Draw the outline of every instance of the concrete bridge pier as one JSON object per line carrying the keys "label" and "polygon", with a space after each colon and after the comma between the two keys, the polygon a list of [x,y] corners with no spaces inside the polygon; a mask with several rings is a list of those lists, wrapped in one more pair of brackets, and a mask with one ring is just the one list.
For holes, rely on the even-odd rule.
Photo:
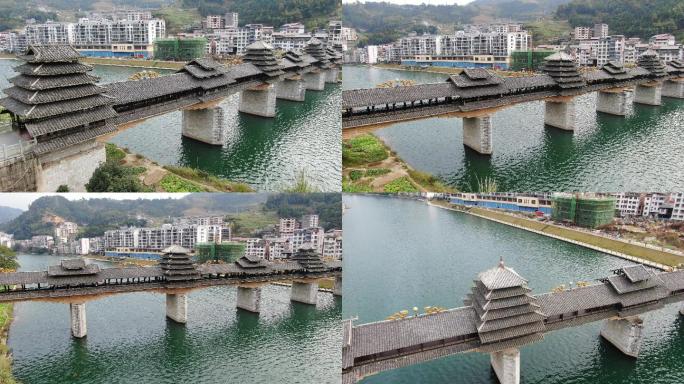
{"label": "concrete bridge pier", "polygon": [[178,294],[166,294],[166,316],[170,319],[178,323],[184,324],[187,323],[187,312],[188,308],[187,301],[187,294],[180,293]]}
{"label": "concrete bridge pier", "polygon": [[492,154],[492,136],[491,117],[488,115],[485,116],[473,117],[463,117],[463,144],[481,154],[489,155]]}
{"label": "concrete bridge pier", "polygon": [[643,320],[637,316],[625,318],[614,318],[605,320],[601,330],[601,336],[617,348],[623,353],[634,358],[638,356],[642,340]]}
{"label": "concrete bridge pier", "polygon": [[550,99],[545,102],[545,124],[554,127],[564,130],[574,131],[575,127],[575,102],[570,98],[566,99]]}
{"label": "concrete bridge pier", "polygon": [[634,95],[634,103],[649,105],[653,106],[657,106],[661,105],[661,98],[662,94],[663,84],[655,82],[635,86]]}
{"label": "concrete bridge pier", "polygon": [[490,354],[491,365],[498,379],[501,384],[520,384],[520,349],[512,348],[506,350],[494,352]]}
{"label": "concrete bridge pier", "polygon": [[619,116],[626,116],[627,112],[626,103],[627,105],[627,93],[623,90],[618,90],[614,91],[599,91],[597,99],[597,111],[608,114]]}
{"label": "concrete bridge pier", "polygon": [[305,100],[306,87],[304,82],[300,77],[295,79],[285,79],[276,85],[277,90],[276,97],[279,99],[294,101],[298,101],[300,102]]}
{"label": "concrete bridge pier", "polygon": [[313,282],[293,281],[291,289],[291,301],[312,305],[316,305],[317,301],[318,286],[318,282]]}
{"label": "concrete bridge pier", "polygon": [[261,295],[262,291],[260,287],[255,287],[237,286],[237,308],[245,310],[251,312],[256,313],[260,313]]}
{"label": "concrete bridge pier", "polygon": [[325,83],[330,83],[334,84],[338,83],[339,73],[339,68],[331,68],[326,71],[325,72]]}
{"label": "concrete bridge pier", "polygon": [[36,181],[36,190],[39,192],[54,192],[62,185],[68,186],[70,192],[85,192],[85,186],[98,166],[106,161],[106,156],[104,144],[100,143],[93,139],[85,142],[41,155],[38,159],[35,173]]}
{"label": "concrete bridge pier", "polygon": [[87,334],[86,311],[85,303],[71,303],[70,306],[71,332],[73,337],[78,338],[84,338]]}
{"label": "concrete bridge pier", "polygon": [[240,100],[238,109],[240,112],[263,117],[275,117],[276,111],[276,92],[274,84],[264,84],[250,89],[244,90],[240,93]]}
{"label": "concrete bridge pier", "polygon": [[662,87],[661,96],[671,98],[684,99],[684,78],[680,78],[676,79],[671,79],[664,82]]}
{"label": "concrete bridge pier", "polygon": [[305,84],[307,90],[323,91],[325,87],[326,74],[322,71],[315,72],[309,72],[304,74],[303,77]]}
{"label": "concrete bridge pier", "polygon": [[209,108],[182,110],[182,135],[189,138],[212,145],[222,145],[225,130],[224,119],[224,108],[220,106],[214,106]]}
{"label": "concrete bridge pier", "polygon": [[333,287],[333,295],[338,296],[342,296],[342,276],[336,276],[335,279]]}

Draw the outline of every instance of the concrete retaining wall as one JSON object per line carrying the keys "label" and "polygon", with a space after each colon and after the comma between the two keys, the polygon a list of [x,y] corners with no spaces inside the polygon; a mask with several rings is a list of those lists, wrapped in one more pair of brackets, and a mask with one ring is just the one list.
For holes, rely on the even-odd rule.
{"label": "concrete retaining wall", "polygon": [[0,165],[0,191],[7,192],[25,192],[36,191],[37,187],[36,182],[36,173],[37,161],[35,157],[19,159]]}
{"label": "concrete retaining wall", "polygon": [[89,181],[93,174],[100,164],[106,162],[106,153],[104,144],[98,142],[93,139],[89,141],[46,154],[38,159],[39,164],[36,175],[36,184],[38,192],[54,192],[62,185],[68,186],[70,192],[85,192],[85,184]]}

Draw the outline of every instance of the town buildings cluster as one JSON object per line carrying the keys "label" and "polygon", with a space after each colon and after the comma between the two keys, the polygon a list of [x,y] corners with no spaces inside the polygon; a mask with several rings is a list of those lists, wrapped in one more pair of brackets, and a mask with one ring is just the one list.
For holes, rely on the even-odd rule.
{"label": "town buildings cluster", "polygon": [[252,238],[246,239],[246,255],[263,258],[268,260],[287,259],[307,242],[325,258],[342,259],[342,229],[332,229],[326,232],[319,224],[319,215],[305,215],[299,220],[292,218],[281,218],[279,224],[275,230],[264,234],[259,238]]}
{"label": "town buildings cluster", "polygon": [[[83,56],[106,57],[128,57],[165,59],[168,57],[156,57],[155,50],[161,44],[177,46],[186,42],[193,46],[200,45],[198,53],[222,57],[244,54],[247,46],[257,41],[263,41],[273,46],[277,50],[285,51],[304,48],[313,36],[331,46],[342,45],[342,24],[338,21],[331,21],[326,28],[307,31],[302,23],[288,23],[277,28],[260,24],[239,25],[239,13],[229,12],[223,15],[209,15],[202,19],[192,31],[180,33],[176,36],[167,36],[165,19],[153,17],[150,11],[121,10],[108,13],[91,13],[75,22],[60,22],[50,21],[39,23],[29,19],[23,31],[0,32],[0,51],[15,53],[24,51],[29,44],[72,44]],[[169,50],[162,50],[166,56]]]}
{"label": "town buildings cluster", "polygon": [[623,35],[610,35],[608,24],[597,24],[592,27],[575,27],[570,40],[554,45],[541,45],[533,48],[531,34],[523,29],[521,24],[468,25],[453,34],[410,34],[391,44],[381,45],[371,45],[361,48],[354,48],[357,39],[355,31],[344,34],[346,40],[344,46],[351,47],[345,51],[345,62],[350,63],[359,63],[374,64],[380,62],[395,63],[411,66],[437,66],[475,68],[480,67],[500,69],[520,69],[513,64],[518,56],[526,60],[530,54],[540,52],[547,56],[559,51],[565,51],[575,58],[579,66],[601,66],[613,61],[627,66],[635,65],[640,56],[650,49],[655,51],[663,61],[684,60],[684,46],[676,41],[672,34],[658,34],[645,41],[637,37],[627,37]]}

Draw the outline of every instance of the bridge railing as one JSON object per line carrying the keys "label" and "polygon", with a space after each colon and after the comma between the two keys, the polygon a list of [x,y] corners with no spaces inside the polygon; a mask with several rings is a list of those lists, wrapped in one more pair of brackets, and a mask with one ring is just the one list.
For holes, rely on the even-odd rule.
{"label": "bridge railing", "polygon": [[0,148],[0,166],[10,162],[20,158],[24,158],[30,151],[30,149],[36,145],[36,139],[34,138],[28,141],[23,140],[15,144],[8,145],[4,143]]}

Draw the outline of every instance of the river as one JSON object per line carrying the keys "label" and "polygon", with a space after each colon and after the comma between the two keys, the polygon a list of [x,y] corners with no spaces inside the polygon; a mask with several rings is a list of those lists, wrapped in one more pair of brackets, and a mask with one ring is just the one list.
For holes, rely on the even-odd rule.
{"label": "river", "polygon": [[[319,303],[316,307],[289,302],[289,287],[263,286],[262,313],[258,315],[236,310],[236,287],[215,287],[190,292],[188,300],[188,323],[184,326],[165,319],[164,295],[152,293],[134,293],[111,296],[86,303],[88,336],[80,340],[71,338],[69,324],[69,308],[67,304],[42,302],[22,302],[16,304],[8,342],[14,357],[13,373],[23,384],[52,384],[207,383],[340,383],[341,300],[327,293],[319,293]],[[60,257],[19,254],[20,270],[44,270],[46,266],[59,263]]]}
{"label": "river", "polygon": [[[547,292],[561,284],[580,281],[591,281],[611,274],[611,269],[630,264],[630,262],[595,251],[465,214],[428,206],[423,202],[393,198],[345,195],[343,201],[348,208],[342,218],[345,231],[343,318],[358,316],[357,324],[383,320],[395,312],[428,306],[460,307],[478,273],[496,266],[502,255],[506,264],[528,280],[533,293]],[[521,349],[521,379],[523,383],[556,384],[679,384],[684,370],[684,318],[677,313],[683,304],[678,303],[644,315],[644,338],[639,358],[635,360],[625,356],[599,336],[601,323],[593,323],[546,334],[544,340]],[[486,354],[470,353],[452,356],[375,375],[363,380],[363,384],[455,383],[492,384],[497,382]]]}
{"label": "river", "polygon": [[[323,192],[341,191],[341,150],[340,143],[341,127],[339,107],[341,98],[341,86],[336,84],[326,84],[325,91],[307,91],[305,102],[277,100],[276,118],[264,118],[238,113],[237,108],[239,95],[235,94],[227,98],[220,104],[227,108],[223,146],[209,145],[181,136],[181,112],[177,111],[149,119],[113,137],[112,142],[161,164],[198,168],[217,176],[249,184],[256,190],[279,191],[293,186],[298,175],[303,173],[313,188]],[[137,68],[96,65],[93,74],[99,76],[102,83],[126,80],[130,75],[144,69]],[[12,68],[20,63],[15,60],[0,60],[0,89],[9,87],[8,78],[16,75]],[[164,74],[173,71],[156,70]]]}
{"label": "river", "polygon": [[[544,103],[540,101],[519,104],[497,112],[492,118],[493,130],[493,156],[483,156],[465,148],[462,143],[462,120],[458,118],[432,118],[394,124],[375,131],[401,158],[415,168],[439,176],[449,184],[461,190],[470,191],[477,189],[478,181],[488,177],[496,181],[499,191],[558,191],[573,190],[596,191],[653,190],[678,190],[684,183],[684,141],[680,138],[684,129],[684,100],[663,98],[663,106],[655,107],[628,104],[629,115],[624,118],[595,113],[596,92],[577,97],[577,128],[573,133],[544,126]],[[422,83],[446,81],[447,75],[443,74],[394,70],[363,66],[344,66],[343,71],[343,89],[368,88],[388,80],[409,79]]]}

